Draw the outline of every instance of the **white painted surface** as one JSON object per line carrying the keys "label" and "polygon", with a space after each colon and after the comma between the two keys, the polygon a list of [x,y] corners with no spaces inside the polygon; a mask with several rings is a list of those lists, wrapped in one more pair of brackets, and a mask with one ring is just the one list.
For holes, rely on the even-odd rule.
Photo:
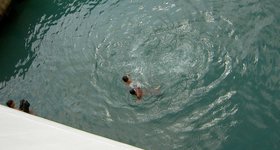
{"label": "white painted surface", "polygon": [[102,137],[69,127],[55,122],[51,121],[32,115],[13,109],[0,105],[0,149],[3,150],[95,150],[93,149],[102,150],[138,150],[138,148]]}

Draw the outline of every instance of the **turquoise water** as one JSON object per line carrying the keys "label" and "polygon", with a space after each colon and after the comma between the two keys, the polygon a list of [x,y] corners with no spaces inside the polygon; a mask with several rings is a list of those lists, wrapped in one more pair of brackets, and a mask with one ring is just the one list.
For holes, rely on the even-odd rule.
{"label": "turquoise water", "polygon": [[[68,0],[64,1],[58,0],[41,1],[29,0],[20,5],[19,10],[10,23],[5,25],[5,29],[1,29],[0,42],[0,101],[3,105],[8,99],[14,99],[18,104],[20,99],[24,98],[29,100],[32,108],[36,115],[52,120],[89,132],[145,149],[223,149],[227,150],[262,149],[280,149],[280,143],[280,76],[279,42],[280,24],[280,3],[275,0],[260,1],[254,0],[242,1],[167,0],[148,1],[132,0]],[[135,80],[139,81],[145,89],[150,90],[160,85],[160,94],[147,93],[140,103],[136,103],[121,80],[122,75],[128,73]]]}

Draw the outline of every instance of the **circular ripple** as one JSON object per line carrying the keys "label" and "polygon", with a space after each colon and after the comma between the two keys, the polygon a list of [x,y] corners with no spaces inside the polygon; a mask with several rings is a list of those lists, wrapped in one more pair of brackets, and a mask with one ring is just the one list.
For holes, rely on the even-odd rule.
{"label": "circular ripple", "polygon": [[[202,131],[213,127],[236,113],[238,107],[230,102],[231,97],[237,93],[233,90],[222,89],[222,84],[231,73],[236,64],[232,57],[234,52],[230,47],[230,42],[239,40],[236,36],[234,27],[230,20],[222,16],[206,10],[197,11],[194,7],[172,3],[148,2],[139,2],[123,3],[119,2],[108,2],[97,5],[93,9],[91,5],[86,3],[74,9],[53,22],[48,22],[46,18],[41,19],[46,21],[38,25],[38,33],[31,35],[30,40],[36,36],[40,37],[38,41],[33,43],[32,47],[38,47],[38,56],[33,64],[45,64],[40,67],[41,74],[32,79],[46,84],[47,93],[53,93],[51,100],[46,102],[51,105],[55,104],[55,100],[60,99],[61,103],[65,103],[67,107],[76,109],[64,109],[66,114],[77,114],[69,118],[69,124],[75,123],[83,116],[82,129],[92,130],[91,124],[106,125],[116,122],[119,124],[134,125],[141,123],[153,124],[153,122],[161,121],[165,123],[161,127],[151,133],[163,135],[169,131],[175,134],[193,131]],[[130,73],[133,79],[141,83],[146,94],[140,104],[135,102],[135,98],[130,95],[121,80],[122,75]],[[160,94],[153,92],[156,86],[160,86]],[[103,123],[99,124],[93,121],[92,117],[99,119]],[[237,123],[233,121],[228,127]],[[66,115],[62,113],[60,117],[62,118]],[[182,136],[183,141],[188,137]]]}
{"label": "circular ripple", "polygon": [[[138,13],[132,12],[118,16],[112,15],[106,25],[102,21],[93,27],[92,26],[93,33],[97,33],[94,37],[96,48],[94,52],[96,64],[92,70],[93,85],[97,87],[104,87],[104,81],[108,80],[107,84],[111,84],[113,80],[120,80],[121,76],[126,73],[131,74],[134,80],[138,80],[148,92],[148,96],[145,96],[141,106],[136,108],[144,112],[135,114],[130,117],[119,118],[124,122],[134,123],[145,122],[161,118],[169,114],[178,112],[183,110],[190,105],[198,104],[201,99],[204,96],[217,86],[229,75],[232,70],[232,59],[226,47],[221,47],[225,37],[221,37],[217,33],[223,30],[231,32],[226,40],[230,39],[234,31],[234,29],[230,21],[220,16],[216,23],[214,18],[210,12],[202,12],[192,15],[187,19],[179,18],[175,19],[167,13],[159,13],[162,15],[157,15],[163,6],[156,7],[149,11],[143,9],[146,7],[139,6],[139,10],[144,12]],[[126,96],[108,94],[107,102],[114,107],[123,107],[127,109],[126,103],[133,106],[139,106],[133,102],[133,97]],[[151,95],[148,91],[159,85],[161,86],[161,95]],[[104,79],[99,82],[100,77],[111,73],[116,71],[120,78],[113,77],[109,79]],[[228,100],[235,92],[229,91],[224,95]],[[219,72],[219,76],[215,75],[208,79],[209,74],[214,71]],[[175,6],[171,4],[166,9],[167,11]],[[193,18],[204,18],[195,22]],[[125,101],[118,101],[118,99],[128,99]],[[128,108],[131,112],[136,110]],[[122,22],[116,22],[116,20],[122,20]],[[101,28],[98,24],[104,25]],[[180,14],[180,8],[177,13]],[[103,37],[101,41],[99,37]]]}

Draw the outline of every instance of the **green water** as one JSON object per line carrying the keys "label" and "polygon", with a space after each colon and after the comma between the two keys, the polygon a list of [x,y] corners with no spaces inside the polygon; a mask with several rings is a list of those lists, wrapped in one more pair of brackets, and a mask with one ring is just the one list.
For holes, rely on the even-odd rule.
{"label": "green water", "polygon": [[[67,0],[63,1],[59,0],[39,1],[29,0],[19,5],[18,11],[9,22],[1,29],[0,40],[0,101],[2,105],[9,99],[14,99],[18,105],[20,98],[28,99],[36,115],[52,120],[89,132],[145,149],[219,149],[232,150],[257,149],[276,150],[280,148],[280,75],[279,43],[280,25],[280,3],[275,0],[259,1],[255,0],[245,1],[238,0],[232,1],[170,0],[145,1],[137,0]],[[139,81],[145,89],[150,90],[160,85],[160,94],[146,94],[140,103],[136,103],[121,80],[122,75],[128,73],[135,80]]]}

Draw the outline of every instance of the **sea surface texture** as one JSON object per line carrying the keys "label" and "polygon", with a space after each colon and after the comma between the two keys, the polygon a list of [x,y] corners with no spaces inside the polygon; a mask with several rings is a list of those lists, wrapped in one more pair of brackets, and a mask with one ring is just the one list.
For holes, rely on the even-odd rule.
{"label": "sea surface texture", "polygon": [[[0,103],[4,105],[7,100],[14,99],[18,107],[20,99],[27,99],[30,103],[35,115],[92,133],[148,150],[169,150],[173,149],[214,150],[280,150],[280,0],[132,0],[29,0],[20,3],[16,12],[1,29],[0,40]],[[128,73],[133,80],[140,83],[145,95],[140,102],[136,102],[136,98],[129,94],[129,89],[123,82],[121,77]],[[160,85],[159,91],[154,89]]]}

